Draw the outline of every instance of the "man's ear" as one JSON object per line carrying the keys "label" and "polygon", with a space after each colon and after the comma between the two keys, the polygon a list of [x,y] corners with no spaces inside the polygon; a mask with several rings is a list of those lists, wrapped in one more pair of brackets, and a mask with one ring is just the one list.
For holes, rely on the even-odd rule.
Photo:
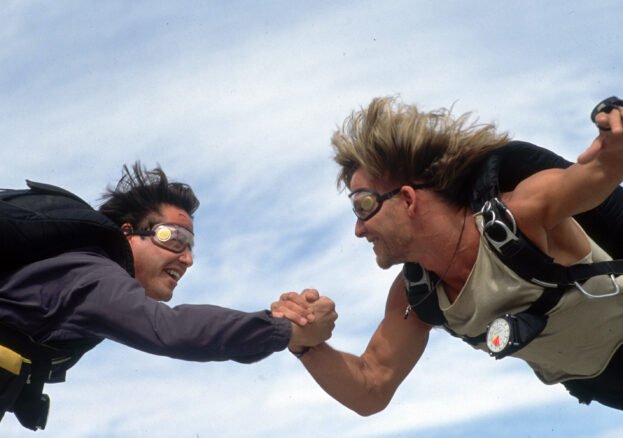
{"label": "man's ear", "polygon": [[414,211],[416,206],[417,196],[416,191],[411,187],[405,184],[401,189],[400,194],[403,200],[406,204],[409,211],[412,212]]}
{"label": "man's ear", "polygon": [[124,223],[121,227],[121,229],[124,233],[125,236],[128,241],[130,241],[133,236],[130,232],[134,229],[130,223]]}

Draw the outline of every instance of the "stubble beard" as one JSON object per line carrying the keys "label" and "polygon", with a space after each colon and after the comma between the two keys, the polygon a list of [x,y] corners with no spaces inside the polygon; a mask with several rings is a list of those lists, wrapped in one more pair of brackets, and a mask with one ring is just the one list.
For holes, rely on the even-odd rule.
{"label": "stubble beard", "polygon": [[396,265],[407,262],[406,255],[408,252],[408,244],[406,243],[406,239],[400,239],[385,243],[388,241],[383,241],[381,246],[381,242],[376,244],[380,246],[375,245],[374,250],[376,257],[376,263],[381,269],[386,270]]}
{"label": "stubble beard", "polygon": [[378,250],[378,253],[375,247],[376,258],[376,262],[377,264],[381,269],[386,270],[390,268],[396,264],[397,262],[394,261],[388,254]]}

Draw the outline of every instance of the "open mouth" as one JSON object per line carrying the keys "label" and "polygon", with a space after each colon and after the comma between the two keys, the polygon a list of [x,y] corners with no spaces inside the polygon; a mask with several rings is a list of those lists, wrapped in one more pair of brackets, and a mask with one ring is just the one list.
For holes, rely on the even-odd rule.
{"label": "open mouth", "polygon": [[164,271],[177,282],[181,278],[181,274],[179,272],[172,270],[168,269]]}

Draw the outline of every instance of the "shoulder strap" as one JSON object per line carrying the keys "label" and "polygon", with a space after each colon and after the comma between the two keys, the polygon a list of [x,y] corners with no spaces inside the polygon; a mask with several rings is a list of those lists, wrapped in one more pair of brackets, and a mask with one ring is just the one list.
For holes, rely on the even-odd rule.
{"label": "shoulder strap", "polygon": [[439,306],[438,298],[435,290],[435,286],[438,279],[435,273],[426,270],[416,263],[405,263],[403,266],[403,276],[408,302],[408,306],[405,312],[405,318],[407,317],[410,310],[414,310],[418,316],[423,322],[436,326],[446,324],[446,319]]}
{"label": "shoulder strap", "polygon": [[518,141],[512,141],[507,144],[489,153],[483,160],[476,174],[472,189],[472,197],[471,204],[474,211],[479,211],[485,202],[495,197],[500,193],[513,190],[519,182],[540,171],[551,168],[565,168],[573,164],[553,152],[530,143]]}
{"label": "shoulder strap", "polygon": [[[527,239],[517,227],[511,213],[499,198],[500,191],[512,190],[522,180],[543,169],[555,167],[564,168],[572,164],[551,152],[533,145],[521,142],[512,142],[490,154],[484,161],[473,187],[472,202],[472,209],[482,215],[484,220],[484,235],[495,254],[511,269],[526,280],[547,288],[568,287],[598,275],[623,275],[623,261],[615,261],[569,266],[563,266],[556,263]],[[590,236],[602,247],[616,249],[614,256],[618,255],[623,247],[623,240],[616,230],[623,230],[620,219],[623,215],[623,193],[619,187],[607,200],[598,207],[576,218]],[[608,239],[603,238],[605,229],[611,232]],[[596,227],[597,221],[603,221]]]}

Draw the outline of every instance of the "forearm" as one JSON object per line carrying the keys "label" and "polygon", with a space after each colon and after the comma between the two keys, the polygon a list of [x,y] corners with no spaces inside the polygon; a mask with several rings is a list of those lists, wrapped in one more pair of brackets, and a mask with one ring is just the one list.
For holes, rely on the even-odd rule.
{"label": "forearm", "polygon": [[519,225],[524,231],[528,227],[537,225],[547,230],[552,230],[570,217],[583,213],[596,207],[604,201],[614,190],[618,186],[619,180],[613,176],[614,172],[608,172],[596,160],[585,165],[575,164],[566,169],[547,169],[523,180],[506,200],[508,206],[516,216]]}
{"label": "forearm", "polygon": [[[564,183],[560,185],[570,194],[570,200],[582,199],[573,214],[588,210],[600,204],[623,180],[623,123],[621,107],[616,107],[608,112],[600,112],[592,119],[600,127],[598,136],[587,150],[578,157],[578,164],[571,166],[565,173],[567,174]],[[580,193],[584,189],[584,194]]]}
{"label": "forearm", "polygon": [[339,402],[361,415],[367,416],[383,410],[388,404],[399,385],[414,367],[424,351],[427,343],[430,326],[423,323],[415,315],[405,322],[403,316],[407,302],[402,275],[399,274],[390,289],[384,318],[371,338],[365,351],[360,357],[335,350],[325,343],[313,347],[301,357],[302,363],[321,387]]}
{"label": "forearm", "polygon": [[572,215],[578,214],[596,207],[604,201],[619,185],[623,179],[623,163],[619,156],[606,156],[585,165],[575,164],[566,170],[565,178],[561,179],[558,190],[566,194],[565,204],[570,206]]}
{"label": "forearm", "polygon": [[301,357],[301,362],[316,381],[326,392],[342,404],[363,416],[371,415],[384,409],[388,404],[396,388],[389,390],[385,387],[374,377],[364,357],[360,357],[333,349],[328,344],[324,343],[312,348]]}
{"label": "forearm", "polygon": [[284,349],[288,342],[291,331],[289,322],[274,318],[266,311],[250,313],[209,305],[184,305],[171,309],[165,306],[159,306],[157,315],[154,315],[152,328],[146,327],[142,333],[144,344],[139,341],[134,347],[153,353],[187,360],[204,361],[234,360],[247,363],[261,359],[276,351]]}
{"label": "forearm", "polygon": [[182,305],[171,308],[162,303],[147,299],[135,294],[134,300],[129,293],[118,306],[110,303],[97,309],[90,308],[88,314],[89,330],[96,335],[113,340],[148,353],[167,356],[179,359],[197,361],[212,361],[233,360],[245,363],[257,361],[276,351],[284,350],[291,336],[291,325],[289,321],[272,317],[268,311],[263,311],[250,313],[211,305]]}

